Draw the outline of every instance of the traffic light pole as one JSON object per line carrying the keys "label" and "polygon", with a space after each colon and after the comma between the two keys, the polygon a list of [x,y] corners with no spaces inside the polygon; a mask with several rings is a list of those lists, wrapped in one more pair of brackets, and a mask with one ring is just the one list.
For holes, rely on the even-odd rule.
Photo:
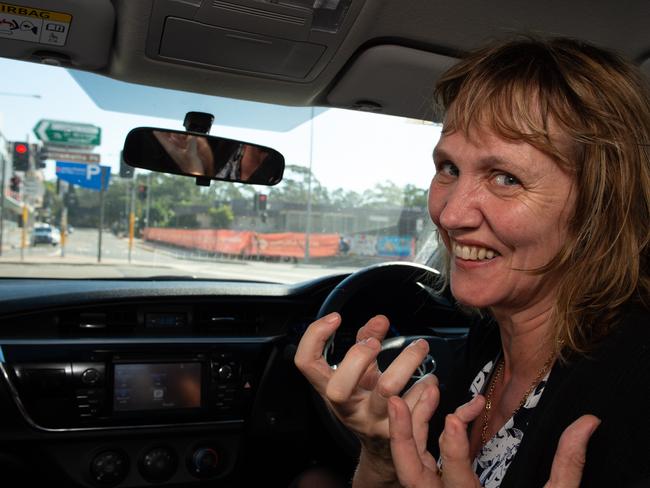
{"label": "traffic light pole", "polygon": [[5,185],[6,183],[5,179],[6,165],[6,159],[2,157],[1,178],[0,187],[2,193],[0,199],[0,256],[2,255],[2,251],[4,240],[4,213],[6,194],[6,189]]}
{"label": "traffic light pole", "polygon": [[61,257],[65,257],[65,248],[67,237],[67,231],[68,227],[67,220],[68,222],[67,215],[67,207],[65,202],[62,207],[61,216],[61,225],[60,223],[61,231],[61,240],[60,244],[61,250]]}
{"label": "traffic light pole", "polygon": [[152,173],[150,171],[147,176],[147,194],[146,199],[145,222],[145,228],[150,226],[149,218],[150,218],[151,193],[151,177]]}
{"label": "traffic light pole", "polygon": [[100,199],[100,219],[99,224],[98,243],[98,247],[97,262],[99,263],[101,262],[102,248],[102,236],[104,224],[104,204],[105,182],[105,171],[101,170],[101,176]]}
{"label": "traffic light pole", "polygon": [[135,177],[132,182],[130,205],[129,220],[128,233],[129,231],[128,246],[128,262],[131,263],[132,257],[132,252],[134,236],[135,212],[135,194],[136,182]]}
{"label": "traffic light pole", "polygon": [[29,218],[28,210],[27,205],[23,202],[22,209],[22,217],[21,240],[20,253],[21,261],[25,260],[24,259],[24,250],[27,244],[27,226]]}

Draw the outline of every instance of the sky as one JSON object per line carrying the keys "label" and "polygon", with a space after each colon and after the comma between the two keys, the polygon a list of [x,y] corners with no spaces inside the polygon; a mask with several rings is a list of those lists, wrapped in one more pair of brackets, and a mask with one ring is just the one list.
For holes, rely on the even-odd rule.
{"label": "sky", "polygon": [[[210,134],[237,139],[272,147],[284,154],[287,164],[309,166],[310,158],[315,177],[329,189],[343,188],[360,192],[390,180],[401,186],[409,183],[427,189],[434,171],[431,155],[440,134],[440,126],[401,118],[345,110],[316,108],[313,123],[313,142],[311,138],[311,107],[285,107],[177,92],[133,85],[94,75],[30,63],[0,59],[0,131],[7,140],[38,141],[32,130],[39,120],[46,119],[92,124],[102,127],[102,142],[95,150],[101,157],[101,164],[110,166],[115,174],[118,170],[120,149],[129,130],[138,126],[162,127],[182,130],[182,121],[187,110],[207,111],[215,114],[215,121]],[[46,179],[53,179],[55,162],[47,161]],[[96,104],[110,108],[105,111]],[[152,114],[142,116],[131,112]]]}

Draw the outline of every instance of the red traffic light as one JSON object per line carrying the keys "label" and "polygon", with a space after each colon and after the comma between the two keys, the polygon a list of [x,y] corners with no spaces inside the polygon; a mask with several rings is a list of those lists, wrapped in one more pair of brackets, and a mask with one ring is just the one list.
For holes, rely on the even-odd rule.
{"label": "red traffic light", "polygon": [[12,147],[13,169],[17,171],[28,171],[30,166],[30,150],[29,146],[27,142],[20,141],[18,142],[13,142]]}

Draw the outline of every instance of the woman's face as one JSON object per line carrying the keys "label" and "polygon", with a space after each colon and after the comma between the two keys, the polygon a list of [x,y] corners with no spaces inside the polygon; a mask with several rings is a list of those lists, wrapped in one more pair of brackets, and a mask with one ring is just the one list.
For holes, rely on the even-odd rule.
{"label": "woman's face", "polygon": [[434,159],[437,171],[429,190],[429,211],[451,256],[451,291],[459,302],[469,306],[497,308],[514,311],[553,297],[555,281],[551,276],[529,274],[523,271],[537,268],[546,264],[557,254],[566,237],[567,222],[573,210],[573,178],[559,167],[550,157],[527,143],[504,140],[491,132],[472,130],[471,137],[459,131],[443,135],[434,151]]}

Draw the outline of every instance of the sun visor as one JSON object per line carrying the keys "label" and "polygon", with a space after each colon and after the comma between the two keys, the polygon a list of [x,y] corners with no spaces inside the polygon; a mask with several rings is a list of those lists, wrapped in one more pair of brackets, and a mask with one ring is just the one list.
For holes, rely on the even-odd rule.
{"label": "sun visor", "polygon": [[435,84],[440,75],[455,63],[458,59],[438,54],[396,45],[381,45],[369,48],[356,57],[327,96],[327,100],[332,106],[351,109],[371,111],[425,120],[435,120],[432,97]]}
{"label": "sun visor", "polygon": [[111,0],[11,0],[10,4],[0,3],[0,56],[49,64],[94,70],[107,66],[115,22],[115,13]]}
{"label": "sun visor", "polygon": [[[311,107],[300,107],[282,106],[172,90],[122,82],[84,71],[69,70],[70,75],[99,108],[104,110],[177,120],[179,129],[187,111],[198,110],[213,114],[217,125],[281,132],[289,131],[309,120],[311,116]],[[318,108],[314,111],[316,116],[326,111],[326,108]]]}

